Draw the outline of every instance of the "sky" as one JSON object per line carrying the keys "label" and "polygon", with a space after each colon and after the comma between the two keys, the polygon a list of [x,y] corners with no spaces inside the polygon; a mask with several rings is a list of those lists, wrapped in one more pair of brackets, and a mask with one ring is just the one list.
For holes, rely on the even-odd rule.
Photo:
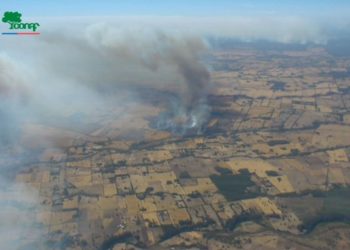
{"label": "sky", "polygon": [[[252,0],[152,0],[73,0],[48,1],[38,0],[1,0],[0,13],[7,11],[20,11],[23,22],[40,22],[40,31],[53,30],[54,25],[58,30],[66,30],[78,27],[77,22],[94,23],[107,22],[126,27],[143,27],[204,36],[231,37],[246,41],[259,40],[267,40],[292,43],[292,42],[303,43],[313,42],[323,44],[330,40],[344,35],[349,36],[350,18],[350,0],[344,0]],[[7,32],[7,25],[0,23],[1,32]],[[76,30],[82,30],[82,26]]]}
{"label": "sky", "polygon": [[269,15],[279,14],[312,15],[328,15],[334,13],[338,15],[346,15],[350,9],[350,1],[344,0],[309,0],[305,1],[299,0],[239,0],[235,1],[229,0],[135,0],[120,0],[116,1],[108,0],[62,0],[58,1],[28,0],[24,1],[20,0],[2,0],[0,6],[0,10],[4,11],[15,10],[21,11],[28,16],[102,16],[107,15],[130,16],[208,16],[254,15],[268,14]]}

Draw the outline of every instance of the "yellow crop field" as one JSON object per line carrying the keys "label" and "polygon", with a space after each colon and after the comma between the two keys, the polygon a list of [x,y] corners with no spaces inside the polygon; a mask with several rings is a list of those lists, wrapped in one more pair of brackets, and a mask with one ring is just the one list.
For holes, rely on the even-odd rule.
{"label": "yellow crop field", "polygon": [[341,149],[339,149],[337,150],[327,151],[327,152],[329,156],[329,163],[346,162],[348,162],[348,158],[346,153],[345,150]]}

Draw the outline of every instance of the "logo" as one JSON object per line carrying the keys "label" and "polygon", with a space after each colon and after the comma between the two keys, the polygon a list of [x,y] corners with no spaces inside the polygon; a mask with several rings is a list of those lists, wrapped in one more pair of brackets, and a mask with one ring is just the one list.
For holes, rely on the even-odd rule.
{"label": "logo", "polygon": [[5,23],[9,24],[9,29],[12,30],[19,30],[19,32],[3,32],[2,35],[38,35],[41,33],[37,32],[36,32],[38,28],[40,25],[39,23],[24,23],[21,18],[22,14],[18,12],[12,12],[8,11],[4,13],[2,20],[3,23]]}

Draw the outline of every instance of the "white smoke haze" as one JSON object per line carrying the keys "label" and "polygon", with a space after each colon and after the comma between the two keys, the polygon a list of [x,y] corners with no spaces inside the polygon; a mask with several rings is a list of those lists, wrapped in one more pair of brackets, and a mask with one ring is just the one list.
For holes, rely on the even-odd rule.
{"label": "white smoke haze", "polygon": [[[186,133],[187,129],[199,128],[206,118],[209,110],[205,100],[211,76],[205,66],[200,63],[199,58],[207,47],[200,36],[177,35],[153,29],[117,27],[104,23],[80,26],[70,32],[43,31],[40,37],[17,40],[9,38],[0,49],[0,171],[1,181],[6,184],[0,189],[0,249],[18,249],[24,241],[18,239],[37,240],[42,232],[30,223],[35,210],[43,209],[35,191],[15,183],[12,175],[7,175],[7,171],[13,172],[21,170],[22,166],[28,165],[29,158],[19,159],[25,151],[22,147],[44,150],[45,148],[65,146],[60,141],[64,138],[85,137],[91,123],[98,129],[100,120],[122,119],[135,116],[141,111],[140,106],[144,101],[149,102],[144,95],[143,91],[151,92],[153,97],[162,99],[164,114],[158,120],[165,119],[158,124],[161,129],[173,130],[173,126],[179,127],[176,132]],[[169,97],[160,95],[167,93]],[[76,119],[71,118],[78,114]]]}
{"label": "white smoke haze", "polygon": [[[40,37],[8,37],[3,39],[0,50],[0,182],[4,183],[0,190],[0,249],[15,249],[20,246],[12,243],[32,230],[36,238],[40,232],[27,221],[29,215],[35,210],[41,208],[36,192],[14,183],[13,179],[4,174],[11,164],[26,165],[28,158],[19,158],[20,150],[14,150],[22,141],[24,128],[36,124],[49,133],[54,124],[56,137],[44,136],[40,133],[31,135],[26,141],[40,144],[40,148],[62,146],[55,139],[71,135],[58,129],[67,128],[73,136],[77,135],[83,137],[93,124],[94,128],[101,126],[100,120],[123,120],[126,116],[131,117],[141,112],[140,104],[150,101],[145,93],[152,93],[151,97],[162,99],[162,111],[153,124],[156,128],[168,130],[184,136],[188,131],[200,134],[211,112],[206,100],[210,87],[210,72],[199,60],[208,47],[203,37],[207,36],[236,38],[245,41],[266,40],[290,43],[327,43],[335,30],[341,30],[348,26],[348,20],[339,20],[325,24],[324,19],[318,20],[292,16],[283,18],[274,16],[246,17],[242,16],[228,18],[190,17],[185,18],[175,17],[126,17],[84,18],[67,20],[67,18],[47,19],[41,17],[38,21],[43,24]],[[95,22],[101,18],[106,22]]]}
{"label": "white smoke haze", "polygon": [[[210,79],[209,72],[197,59],[207,46],[203,40],[204,36],[230,37],[245,41],[268,40],[289,43],[305,43],[309,42],[324,43],[333,38],[336,31],[346,29],[349,23],[349,19],[332,16],[332,23],[326,18],[288,15],[283,17],[271,13],[267,15],[224,17],[125,17],[45,18],[38,19],[44,24],[41,36],[35,39],[27,38],[20,40],[14,37],[4,39],[0,53],[0,93],[1,97],[0,115],[3,119],[1,126],[1,136],[8,141],[18,133],[5,132],[25,119],[36,119],[40,122],[49,118],[55,119],[77,111],[88,113],[90,117],[105,107],[113,105],[120,107],[128,103],[130,105],[136,101],[137,88],[153,88],[160,91],[169,91],[175,94],[169,104],[171,113],[163,116],[178,116],[178,120],[187,120],[183,127],[190,127],[198,120],[205,120],[205,114],[209,109],[204,102],[207,93]],[[162,120],[158,126],[167,126],[169,120]],[[63,29],[62,22],[71,24]],[[182,105],[173,105],[174,102]],[[196,115],[203,118],[197,119]]]}
{"label": "white smoke haze", "polygon": [[[185,133],[187,129],[196,128],[200,129],[201,126],[206,120],[209,109],[205,101],[209,86],[210,76],[209,71],[199,61],[199,55],[205,48],[204,42],[198,37],[189,36],[181,37],[168,34],[158,30],[138,29],[125,30],[119,29],[115,29],[103,24],[90,26],[86,34],[90,44],[99,51],[106,52],[104,58],[112,57],[111,61],[123,60],[121,64],[129,66],[133,65],[133,71],[138,67],[142,71],[146,69],[148,73],[155,74],[156,77],[147,82],[146,72],[134,72],[139,76],[142,76],[143,80],[137,79],[133,81],[129,74],[121,81],[133,86],[141,86],[141,85],[159,90],[175,91],[175,95],[169,100],[168,107],[170,109],[157,123],[157,127],[166,129],[170,129],[175,132]],[[117,77],[123,77],[124,73],[119,72]],[[116,68],[121,68],[119,63]],[[128,72],[124,68],[123,72]],[[117,79],[114,75],[112,78]]]}
{"label": "white smoke haze", "polygon": [[[144,29],[153,30],[164,30],[169,34],[177,36],[191,36],[204,37],[209,36],[234,38],[243,41],[249,41],[264,40],[285,43],[298,43],[302,44],[306,43],[325,44],[331,39],[338,37],[349,31],[350,23],[350,18],[346,10],[337,12],[319,13],[284,13],[273,12],[253,14],[236,13],[238,15],[224,16],[140,16],[112,17],[105,16],[101,17],[70,17],[42,18],[42,22],[51,23],[53,28],[62,29],[60,23],[70,19],[79,24],[86,26],[90,23],[96,23],[102,20],[122,30],[140,30]],[[65,30],[75,29],[72,27],[65,27]]]}
{"label": "white smoke haze", "polygon": [[42,228],[35,223],[36,214],[40,208],[40,202],[37,190],[28,186],[22,185],[24,184],[10,182],[4,178],[0,178],[1,183],[0,188],[0,242],[1,249],[12,250],[19,249],[23,249],[22,247],[31,242],[41,241],[41,238],[44,232]]}
{"label": "white smoke haze", "polygon": [[[204,114],[196,114],[200,109],[197,105],[205,105],[205,96],[208,90],[210,75],[207,69],[199,61],[199,56],[206,48],[204,41],[198,36],[181,35],[169,34],[163,31],[140,27],[136,28],[115,27],[111,25],[101,23],[84,26],[69,35],[58,32],[46,32],[35,43],[31,41],[13,48],[11,42],[6,51],[10,51],[8,58],[3,58],[3,65],[14,64],[12,72],[4,66],[7,76],[2,82],[3,88],[8,88],[17,95],[26,97],[26,103],[22,108],[20,103],[12,97],[7,104],[17,108],[12,112],[12,117],[22,117],[18,114],[24,107],[26,115],[41,122],[49,116],[53,119],[61,117],[69,111],[81,111],[90,115],[95,111],[111,105],[118,106],[131,105],[140,98],[139,88],[173,92],[175,100],[169,101],[169,108],[179,109],[170,111],[172,115],[186,116],[186,125],[203,123]],[[25,70],[19,69],[16,64],[16,57],[20,51],[27,51],[20,61],[24,66]],[[25,80],[15,79],[16,75],[20,75]],[[170,103],[174,101],[178,102],[175,106]]]}

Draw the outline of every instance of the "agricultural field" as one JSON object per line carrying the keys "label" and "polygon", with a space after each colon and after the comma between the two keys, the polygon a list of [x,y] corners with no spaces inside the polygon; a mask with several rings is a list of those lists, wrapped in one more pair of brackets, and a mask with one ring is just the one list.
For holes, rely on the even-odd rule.
{"label": "agricultural field", "polygon": [[[30,248],[25,248],[25,242],[30,239],[30,235],[22,235],[24,249],[54,249],[57,242],[64,242],[64,249],[80,250],[111,249],[283,249],[287,246],[291,249],[345,249],[350,247],[350,201],[350,167],[349,163],[350,151],[350,77],[337,76],[350,68],[350,59],[334,57],[325,48],[316,46],[299,50],[260,50],[254,47],[238,46],[224,49],[212,49],[208,63],[211,69],[213,87],[207,98],[211,109],[208,120],[200,133],[177,134],[151,125],[162,111],[157,105],[163,100],[140,104],[142,108],[137,117],[124,119],[122,125],[110,118],[101,127],[82,134],[76,132],[34,124],[27,127],[22,139],[24,145],[29,144],[39,152],[38,157],[15,175],[16,181],[35,191],[40,202],[40,209],[34,208],[26,215],[28,224],[34,224],[43,231],[49,240]],[[37,138],[60,138],[54,146],[44,147]]]}

